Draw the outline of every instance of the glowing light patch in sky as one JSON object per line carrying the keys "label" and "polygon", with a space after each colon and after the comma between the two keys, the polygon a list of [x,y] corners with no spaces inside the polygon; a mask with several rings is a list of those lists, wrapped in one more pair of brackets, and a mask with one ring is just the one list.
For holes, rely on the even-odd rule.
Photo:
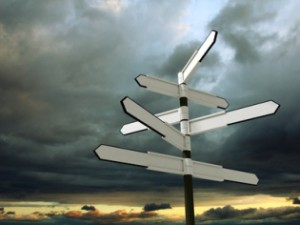
{"label": "glowing light patch in sky", "polygon": [[[212,208],[223,207],[226,205],[232,205],[235,209],[258,208],[268,208],[288,206],[293,206],[292,202],[287,200],[283,197],[275,197],[267,195],[256,195],[252,196],[218,196],[218,198],[211,198],[210,200],[196,201],[195,204],[195,214],[202,214],[203,212]],[[69,211],[81,210],[83,204],[63,204],[55,202],[0,202],[0,207],[4,208],[6,212],[12,211],[20,215],[27,215],[31,214],[35,212],[46,213],[52,212],[65,213]],[[93,204],[92,205],[98,210],[103,213],[109,213],[114,212],[120,210],[124,210],[128,212],[139,212],[144,211],[142,207],[127,206],[121,205]],[[184,207],[175,206],[170,209],[162,210],[158,211],[160,215],[164,216],[168,218],[177,219],[184,217]]]}

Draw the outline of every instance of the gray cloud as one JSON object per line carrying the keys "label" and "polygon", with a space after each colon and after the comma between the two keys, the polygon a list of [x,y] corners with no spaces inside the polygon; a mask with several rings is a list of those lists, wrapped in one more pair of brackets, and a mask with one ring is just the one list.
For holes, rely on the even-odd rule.
{"label": "gray cloud", "polygon": [[[133,120],[123,113],[119,100],[127,94],[153,113],[178,107],[178,100],[147,92],[136,85],[134,79],[140,72],[176,81],[178,72],[202,40],[196,40],[174,44],[171,37],[176,36],[176,25],[189,3],[184,1],[159,3],[155,1],[124,4],[118,13],[117,8],[94,7],[83,1],[49,1],[32,4],[32,1],[1,1],[0,6],[0,104],[0,156],[2,173],[0,178],[3,183],[0,188],[3,198],[14,199],[29,199],[37,193],[67,193],[72,190],[76,193],[92,193],[122,190],[127,191],[168,190],[182,186],[182,179],[176,176],[146,171],[142,169],[100,161],[93,155],[93,150],[102,143],[143,151],[155,151],[178,156],[181,152],[170,146],[150,131],[123,138],[119,131],[123,124]],[[256,28],[276,26],[273,21],[280,20],[280,13],[275,8],[283,3],[229,2],[207,27],[220,31],[217,42],[204,61],[196,76],[191,85],[208,90],[228,99],[231,105],[229,110],[273,98],[283,105],[276,116],[238,125],[193,138],[193,159],[222,165],[228,168],[254,172],[261,178],[260,184],[257,188],[228,183],[222,184],[195,180],[195,187],[238,194],[263,193],[287,196],[286,192],[299,188],[298,169],[299,154],[297,153],[299,126],[297,103],[299,76],[299,42],[297,38],[299,31],[299,21],[291,19],[287,27],[290,36],[281,36],[268,29],[265,35]],[[209,109],[193,106],[191,114],[198,116],[210,113]],[[233,58],[224,56],[223,48],[233,52]]]}
{"label": "gray cloud", "polygon": [[[161,46],[167,47],[166,41],[171,33],[176,31],[174,24],[178,15],[186,4],[180,1],[175,5],[167,2],[160,4],[153,2],[146,3],[138,2],[127,5],[120,5],[121,11],[116,11],[104,2],[99,2],[100,8],[84,1],[69,1],[62,3],[58,1],[33,3],[32,1],[2,1],[0,6],[1,16],[0,36],[1,40],[0,49],[0,91],[1,97],[0,124],[1,165],[3,172],[0,179],[4,182],[0,189],[9,198],[27,198],[31,193],[48,191],[67,192],[71,189],[81,192],[85,189],[103,190],[114,189],[116,184],[126,189],[141,189],[119,180],[120,174],[119,165],[100,163],[93,153],[94,149],[102,142],[139,147],[134,144],[137,138],[124,138],[119,133],[122,123],[130,120],[123,112],[119,102],[124,95],[129,95],[139,90],[133,79],[138,73],[151,70],[153,62],[160,59]],[[145,178],[143,171],[132,168],[128,170],[127,176]],[[151,146],[151,137],[141,137]],[[172,14],[164,13],[172,4]],[[107,174],[103,173],[99,176],[97,171],[110,170]],[[164,20],[164,28],[155,25]],[[152,104],[152,98],[144,103]]]}
{"label": "gray cloud", "polygon": [[145,205],[143,209],[145,212],[154,211],[166,209],[170,209],[172,208],[170,204],[168,203],[163,203],[159,204],[153,203],[149,203]]}
{"label": "gray cloud", "polygon": [[293,204],[300,204],[300,200],[299,197],[291,197],[287,198],[288,201],[292,201]]}
{"label": "gray cloud", "polygon": [[[291,29],[289,35],[281,39],[277,34],[271,35],[274,30],[267,27],[273,25],[272,20],[279,22],[282,15],[275,13],[273,2],[268,1],[264,4],[242,2],[236,1],[225,6],[218,15],[209,25],[219,30],[219,40],[223,48],[217,49],[220,56],[223,49],[233,50],[234,54],[232,61],[223,57],[220,60],[227,64],[226,70],[221,71],[222,75],[219,84],[224,92],[222,96],[226,98],[230,104],[229,110],[273,99],[282,105],[276,115],[237,125],[215,132],[206,133],[205,139],[201,139],[202,146],[206,146],[206,150],[202,150],[202,154],[194,152],[195,158],[203,157],[203,153],[208,154],[205,159],[209,162],[216,163],[226,167],[256,173],[260,179],[259,185],[256,189],[244,186],[226,183],[222,187],[240,194],[253,192],[251,190],[269,194],[283,196],[286,189],[297,190],[298,180],[295,175],[300,172],[296,167],[299,156],[296,150],[297,142],[296,134],[298,129],[298,109],[295,103],[299,90],[295,85],[299,80],[299,66],[295,59],[299,57],[299,42],[295,40],[295,36],[299,31],[296,20],[289,25]],[[236,46],[231,44],[232,36],[242,37],[251,42],[251,51],[247,50],[249,46],[240,44],[234,41]],[[252,58],[248,54],[252,52],[258,53],[257,57]],[[261,32],[256,36],[257,30],[262,30],[266,32]],[[241,53],[245,59],[237,56]],[[280,165],[275,169],[273,165]],[[292,126],[289,121],[294,121]]]}
{"label": "gray cloud", "polygon": [[293,204],[300,204],[300,199],[298,198],[294,198],[293,200]]}
{"label": "gray cloud", "polygon": [[227,6],[223,8],[217,16],[212,20],[208,26],[213,28],[217,30],[222,34],[222,38],[225,42],[228,45],[235,51],[234,58],[236,62],[243,63],[253,63],[257,62],[261,60],[259,47],[261,47],[268,39],[276,37],[275,33],[273,37],[263,33],[264,32],[258,32],[257,28],[263,23],[269,22],[276,17],[276,12],[273,7],[271,1],[266,1],[261,5],[259,1],[255,1],[250,4],[245,2],[231,1]]}
{"label": "gray cloud", "polygon": [[97,209],[95,207],[91,205],[92,206],[86,205],[85,205],[80,209],[88,211],[94,211]]}
{"label": "gray cloud", "polygon": [[222,208],[213,208],[206,211],[202,214],[196,217],[199,221],[220,220],[264,220],[269,219],[284,220],[295,219],[299,218],[300,211],[300,207],[286,207],[270,208],[266,209],[260,208],[261,209],[253,208],[243,209],[239,210],[229,205]]}

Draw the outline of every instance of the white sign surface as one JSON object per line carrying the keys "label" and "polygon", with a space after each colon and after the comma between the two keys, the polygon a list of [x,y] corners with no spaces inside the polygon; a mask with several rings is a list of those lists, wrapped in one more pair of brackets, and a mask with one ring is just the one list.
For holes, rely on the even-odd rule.
{"label": "white sign surface", "polygon": [[[137,77],[135,79],[139,85],[140,86],[145,88],[151,91],[170,96],[179,98],[180,96],[180,89],[178,84],[170,82],[156,78],[141,74]],[[186,92],[187,98],[195,103],[210,107],[217,108],[215,107],[224,109],[228,107],[228,102],[223,98],[216,96],[212,94],[200,91],[191,88],[187,88]]]}
{"label": "white sign surface", "polygon": [[273,114],[276,112],[279,106],[278,104],[272,101],[266,102],[251,106],[228,112],[222,112],[203,117],[197,118],[189,121],[190,123],[190,134],[193,135],[215,129],[223,127],[240,122],[241,122],[256,118]]}
{"label": "white sign surface", "polygon": [[142,74],[141,74],[135,78],[135,79],[139,86],[146,88],[151,91],[166,95],[174,97],[179,97],[179,88],[178,84],[160,79]]}
{"label": "white sign surface", "polygon": [[182,71],[183,81],[183,82],[187,82],[187,81],[191,76],[192,73],[195,69],[197,65],[197,64],[201,63],[201,62],[205,56],[208,52],[215,42],[217,37],[217,31],[211,31],[211,32],[200,48],[194,52],[194,53],[189,60],[185,66]]}
{"label": "white sign surface", "polygon": [[200,91],[190,88],[188,88],[188,99],[195,103],[210,107],[215,108],[225,109],[227,108],[229,104],[226,100],[226,99],[220,97],[204,92]]}
{"label": "white sign surface", "polygon": [[186,149],[185,142],[185,138],[183,134],[176,129],[170,125],[164,122],[143,108],[136,103],[128,97],[125,97],[121,102],[125,112],[132,117],[159,134],[163,137],[163,139],[181,150],[182,150]]}
{"label": "white sign surface", "polygon": [[[151,152],[143,153],[120,148],[110,146],[102,145],[96,149],[95,152],[100,159],[110,161],[145,167],[150,170],[174,174],[183,175],[185,174],[184,158],[172,156]],[[233,170],[223,168],[222,166],[196,161],[191,160],[192,171],[192,175],[197,178],[206,179],[216,181],[222,181],[226,180],[243,183],[256,185],[258,183],[258,179],[255,174],[249,173]]]}

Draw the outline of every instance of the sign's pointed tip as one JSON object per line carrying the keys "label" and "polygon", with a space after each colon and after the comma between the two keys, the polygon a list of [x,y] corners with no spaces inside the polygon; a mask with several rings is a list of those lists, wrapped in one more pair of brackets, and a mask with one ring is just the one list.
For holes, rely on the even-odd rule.
{"label": "sign's pointed tip", "polygon": [[126,129],[126,125],[122,126],[122,128],[120,129],[120,133],[123,135],[126,135],[127,134]]}
{"label": "sign's pointed tip", "polygon": [[252,184],[255,185],[257,185],[259,181],[258,176],[257,178],[256,174],[253,174],[253,180]]}
{"label": "sign's pointed tip", "polygon": [[217,97],[221,100],[221,104],[219,104],[219,106],[216,107],[224,110],[228,108],[230,104],[229,103],[225,98]]}
{"label": "sign's pointed tip", "polygon": [[102,149],[104,145],[101,144],[101,145],[97,147],[94,151],[95,155],[101,160],[101,147]]}
{"label": "sign's pointed tip", "polygon": [[274,103],[275,107],[274,113],[276,113],[280,107],[280,104],[276,103],[277,102],[271,101]]}
{"label": "sign's pointed tip", "polygon": [[143,74],[139,74],[135,79],[135,80],[140,87],[147,88],[147,86],[143,85],[143,77],[147,76]]}
{"label": "sign's pointed tip", "polygon": [[123,109],[126,114],[127,112],[125,104],[125,100],[126,101],[131,98],[127,97],[129,96],[125,96],[120,102]]}
{"label": "sign's pointed tip", "polygon": [[272,114],[275,114],[278,110],[280,106],[281,105],[272,100],[271,100],[269,101],[268,102],[268,103],[272,109]]}
{"label": "sign's pointed tip", "polygon": [[122,98],[120,102],[123,102],[130,97],[126,96]]}
{"label": "sign's pointed tip", "polygon": [[211,30],[211,34],[212,32],[215,37],[215,40],[218,34],[218,31],[214,30]]}

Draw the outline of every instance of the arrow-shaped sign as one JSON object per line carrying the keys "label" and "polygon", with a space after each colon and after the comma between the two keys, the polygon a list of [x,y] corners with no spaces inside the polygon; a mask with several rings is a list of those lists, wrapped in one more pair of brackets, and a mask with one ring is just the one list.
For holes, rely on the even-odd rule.
{"label": "arrow-shaped sign", "polygon": [[[96,149],[95,152],[99,159],[133,165],[144,167],[150,170],[157,171],[174,174],[182,175],[186,174],[184,158],[155,153],[151,152],[143,153],[120,148],[104,145],[102,145]],[[191,165],[192,169],[192,175],[197,178],[212,180],[217,181],[222,181],[226,180],[255,185],[258,183],[258,179],[255,174],[233,170],[223,168],[222,166],[190,160]]]}
{"label": "arrow-shaped sign", "polygon": [[[180,94],[180,88],[178,84],[167,81],[152,77],[141,74],[135,78],[136,82],[142,87],[146,88],[151,91],[178,98],[181,97]],[[193,89],[187,87],[186,96],[187,94],[188,99],[194,102],[195,103],[210,107],[215,107],[224,109],[228,107],[228,102],[223,98],[204,92]]]}
{"label": "arrow-shaped sign", "polygon": [[233,124],[253,119],[265,116],[275,114],[279,106],[280,105],[272,101],[268,101],[263,103],[262,103],[232,111],[228,112],[222,112],[190,120],[190,134],[193,135],[215,129],[227,126]]}
{"label": "arrow-shaped sign", "polygon": [[190,78],[192,73],[195,69],[198,63],[200,63],[208,52],[215,42],[217,37],[217,31],[211,31],[211,32],[200,48],[196,50],[187,63],[184,67],[181,73],[182,73],[182,81],[185,82]]}
{"label": "arrow-shaped sign", "polygon": [[125,97],[121,102],[122,105],[125,112],[126,113],[143,124],[159,134],[168,142],[181,150],[186,149],[185,142],[185,138],[177,129],[166,123],[161,120],[146,110],[128,97]]}
{"label": "arrow-shaped sign", "polygon": [[174,97],[178,97],[180,96],[178,84],[160,79],[142,74],[139,74],[135,79],[135,80],[138,84],[141,87],[146,88],[151,91],[166,95]]}
{"label": "arrow-shaped sign", "polygon": [[[224,127],[233,124],[240,122],[246,121],[248,120],[270,115],[275,114],[279,106],[278,104],[272,101],[265,102],[255,105],[248,107],[227,112],[223,111],[206,116],[200,117],[189,121],[190,127],[190,134],[194,135],[195,134],[202,133],[207,131]],[[164,113],[156,114],[162,120],[168,123],[172,124],[176,124],[180,122],[180,117],[179,112],[175,110],[171,110]],[[133,123],[127,124],[122,127],[121,131],[124,135],[126,134],[130,134],[149,129],[142,124],[138,122]],[[160,117],[160,115],[164,115],[164,117]],[[173,112],[169,114],[169,112]]]}

